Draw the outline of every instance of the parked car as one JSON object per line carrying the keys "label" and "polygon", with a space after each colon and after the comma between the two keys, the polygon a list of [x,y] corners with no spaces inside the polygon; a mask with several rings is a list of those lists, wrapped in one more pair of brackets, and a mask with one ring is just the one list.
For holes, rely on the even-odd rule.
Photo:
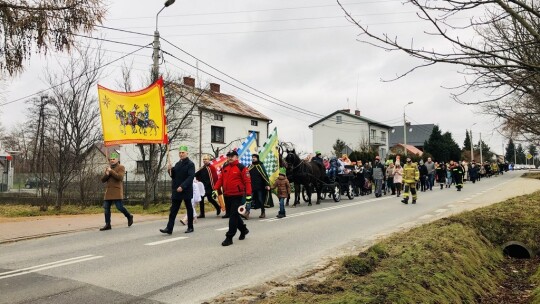
{"label": "parked car", "polygon": [[27,179],[25,182],[25,188],[27,188],[28,189],[41,187],[42,183],[44,187],[49,187],[50,183],[50,181],[46,179],[41,180],[39,177],[34,177]]}

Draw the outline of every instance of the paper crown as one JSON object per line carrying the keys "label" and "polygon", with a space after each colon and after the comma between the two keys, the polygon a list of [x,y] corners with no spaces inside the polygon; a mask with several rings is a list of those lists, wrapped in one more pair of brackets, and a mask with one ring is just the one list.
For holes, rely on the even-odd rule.
{"label": "paper crown", "polygon": [[109,158],[112,159],[119,159],[119,153],[115,152],[111,152],[109,155]]}
{"label": "paper crown", "polygon": [[188,147],[183,145],[181,146],[179,146],[179,151],[182,152],[188,152]]}
{"label": "paper crown", "polygon": [[282,167],[279,169],[279,174],[284,175],[286,175],[286,168]]}

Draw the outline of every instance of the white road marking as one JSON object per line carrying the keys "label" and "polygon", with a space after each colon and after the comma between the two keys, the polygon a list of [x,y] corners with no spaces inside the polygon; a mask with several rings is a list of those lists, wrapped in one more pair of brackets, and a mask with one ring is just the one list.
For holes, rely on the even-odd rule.
{"label": "white road marking", "polygon": [[448,211],[448,209],[439,209],[434,211],[436,212],[434,213],[442,213]]}
{"label": "white road marking", "polygon": [[230,229],[227,227],[223,228],[216,229],[216,231],[224,231]]}
{"label": "white road marking", "polygon": [[158,245],[162,244],[176,241],[184,239],[186,239],[189,237],[175,237],[177,238],[172,238],[160,241],[153,242],[145,244],[143,245],[152,246]]}
{"label": "white road marking", "polygon": [[261,220],[259,221],[263,222],[272,222],[276,221],[283,220],[300,216],[308,215],[322,212],[334,210],[349,207],[365,204],[370,202],[379,201],[392,198],[394,197],[382,197],[380,198],[375,198],[364,201],[355,202],[336,205],[334,206],[321,208],[302,212],[297,213],[288,215],[289,216],[279,219],[281,218],[273,218]]}
{"label": "white road marking", "polygon": [[0,273],[0,280],[8,278],[22,275],[49,269],[68,265],[92,260],[102,258],[103,256],[87,255],[58,261],[40,265],[30,267],[17,270]]}

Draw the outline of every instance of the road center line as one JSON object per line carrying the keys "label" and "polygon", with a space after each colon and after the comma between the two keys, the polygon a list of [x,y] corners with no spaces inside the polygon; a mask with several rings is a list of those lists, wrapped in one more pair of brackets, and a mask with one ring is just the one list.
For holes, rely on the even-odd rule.
{"label": "road center line", "polygon": [[216,229],[216,231],[224,231],[230,229],[227,227],[222,228]]}
{"label": "road center line", "polygon": [[184,239],[186,239],[189,237],[177,237],[175,238],[170,238],[165,240],[153,242],[144,244],[144,245],[149,246],[153,246],[162,244],[176,241]]}
{"label": "road center line", "polygon": [[0,274],[0,280],[3,279],[40,271],[67,265],[83,262],[101,258],[104,256],[85,255],[87,256],[78,257],[59,261],[30,267],[13,271],[5,272]]}

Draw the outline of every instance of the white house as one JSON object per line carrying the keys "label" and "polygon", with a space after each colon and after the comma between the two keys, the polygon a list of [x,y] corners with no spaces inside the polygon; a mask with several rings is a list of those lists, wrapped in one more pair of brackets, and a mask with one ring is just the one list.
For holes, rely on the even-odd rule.
{"label": "white house", "polygon": [[[221,93],[219,84],[210,83],[208,89],[195,88],[195,79],[190,77],[184,77],[183,84],[171,83],[166,86],[166,97],[168,89],[178,96],[182,96],[181,100],[183,111],[178,115],[188,117],[181,137],[170,144],[170,159],[173,164],[179,160],[178,149],[179,144],[188,146],[190,159],[194,162],[197,168],[202,165],[202,155],[207,154],[213,155],[216,148],[223,149],[220,154],[224,154],[228,150],[239,146],[252,130],[257,133],[258,146],[262,145],[268,136],[271,119],[234,96]],[[144,180],[142,159],[136,144],[118,146],[118,150],[121,155],[121,161],[129,175],[129,180]]]}
{"label": "white house", "polygon": [[337,140],[339,139],[345,142],[349,150],[360,150],[361,147],[371,147],[375,149],[383,159],[386,158],[389,148],[389,132],[391,132],[392,127],[367,118],[360,115],[360,111],[356,110],[354,114],[351,114],[349,109],[336,111],[320,119],[309,126],[313,131],[313,151],[320,151],[324,155],[330,155],[334,154],[333,147]]}

